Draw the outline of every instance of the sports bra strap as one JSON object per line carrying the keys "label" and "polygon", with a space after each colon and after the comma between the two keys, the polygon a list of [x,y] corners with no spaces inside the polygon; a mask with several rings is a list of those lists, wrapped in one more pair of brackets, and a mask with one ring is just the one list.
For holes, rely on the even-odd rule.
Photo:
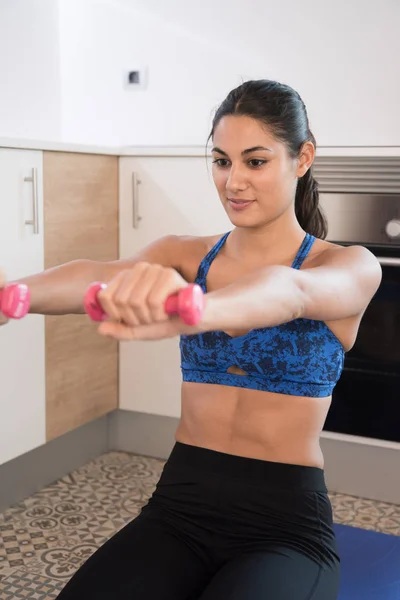
{"label": "sports bra strap", "polygon": [[292,268],[296,269],[300,269],[310,250],[315,240],[315,237],[308,233],[307,233],[300,247],[292,264]]}
{"label": "sports bra strap", "polygon": [[206,280],[209,269],[211,264],[221,248],[225,242],[230,232],[228,232],[223,235],[202,260],[199,266],[195,282],[200,285],[204,292],[206,293]]}

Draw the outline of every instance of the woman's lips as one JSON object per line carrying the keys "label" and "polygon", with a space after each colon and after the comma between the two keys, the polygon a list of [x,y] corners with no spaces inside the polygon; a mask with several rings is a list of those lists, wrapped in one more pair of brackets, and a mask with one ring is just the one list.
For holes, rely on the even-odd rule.
{"label": "woman's lips", "polygon": [[244,210],[248,207],[254,202],[253,200],[228,198],[228,203],[232,209],[236,211],[240,211]]}

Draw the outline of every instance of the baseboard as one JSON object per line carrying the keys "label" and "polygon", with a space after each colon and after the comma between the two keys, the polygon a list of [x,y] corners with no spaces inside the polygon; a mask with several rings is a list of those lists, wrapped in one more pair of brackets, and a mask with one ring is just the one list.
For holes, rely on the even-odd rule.
{"label": "baseboard", "polygon": [[123,410],[118,410],[109,415],[109,432],[108,445],[110,450],[119,450],[151,457],[165,459],[169,456],[175,441],[174,435],[178,425],[178,419],[171,417],[141,413]]}
{"label": "baseboard", "polygon": [[0,512],[20,501],[100,455],[108,450],[108,416],[104,416],[27,453],[0,466]]}
{"label": "baseboard", "polygon": [[400,445],[383,441],[351,436],[333,434],[328,432],[322,432],[321,445],[325,460],[325,470],[328,489],[333,492],[338,492],[364,498],[396,504],[400,504]]}

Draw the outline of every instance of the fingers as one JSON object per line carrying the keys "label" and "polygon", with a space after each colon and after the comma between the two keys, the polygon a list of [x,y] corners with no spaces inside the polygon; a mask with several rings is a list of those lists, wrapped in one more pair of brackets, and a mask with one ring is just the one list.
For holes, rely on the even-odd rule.
{"label": "fingers", "polygon": [[131,269],[122,271],[107,284],[107,288],[99,292],[98,297],[100,304],[109,317],[111,321],[120,322],[133,327],[166,321],[169,317],[165,312],[165,302],[168,296],[187,286],[187,282],[173,269],[143,262],[139,262]]}
{"label": "fingers", "polygon": [[163,269],[155,279],[147,297],[147,302],[151,317],[151,322],[157,322],[164,321],[169,318],[165,311],[165,303],[169,295],[179,292],[182,289],[187,286],[187,282],[183,280],[179,274],[174,269]]}
{"label": "fingers", "polygon": [[135,313],[133,309],[135,293],[135,289],[140,289],[139,281],[145,271],[145,265],[141,268],[140,267],[122,271],[107,284],[107,288],[98,294],[98,298],[104,310],[112,321],[122,321],[131,325],[137,325],[141,322],[139,318]]}
{"label": "fingers", "polygon": [[146,325],[139,325],[135,327],[131,327],[122,323],[108,322],[104,322],[99,326],[98,331],[101,335],[113,338],[120,341],[145,340],[152,340],[170,338],[181,334],[184,328],[178,318],[173,318],[163,322],[153,323]]}
{"label": "fingers", "polygon": [[[168,271],[161,266],[148,264],[138,269],[136,273],[127,273],[115,297],[115,300],[120,311],[123,321],[132,325],[149,324],[153,322],[166,320],[166,316],[163,307],[164,300],[168,291]],[[160,289],[161,293],[154,297],[154,289]]]}

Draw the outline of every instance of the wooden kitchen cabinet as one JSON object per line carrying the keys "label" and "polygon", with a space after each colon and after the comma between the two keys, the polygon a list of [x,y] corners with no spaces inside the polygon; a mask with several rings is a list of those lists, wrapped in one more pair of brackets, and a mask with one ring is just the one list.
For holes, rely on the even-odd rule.
{"label": "wooden kitchen cabinet", "polygon": [[[40,315],[27,315],[23,320],[11,321],[5,326],[0,328],[0,465],[45,443],[45,340],[44,317]],[[38,151],[9,149],[0,149],[0,196],[1,206],[0,229],[0,267],[9,281],[43,270],[44,262],[43,242],[44,238],[43,221],[42,152]]]}
{"label": "wooden kitchen cabinet", "polygon": [[[154,240],[168,234],[195,235],[209,235],[230,230],[232,226],[221,205],[212,180],[211,169],[203,156],[174,157],[164,156],[160,157],[120,157],[120,257],[124,258],[132,255]],[[159,341],[120,344],[120,409],[177,417],[180,413],[180,392],[181,380],[178,338]]]}
{"label": "wooden kitchen cabinet", "polygon": [[[84,258],[102,261],[118,259],[118,157],[110,156],[53,152],[44,152],[43,159],[44,181],[44,267],[48,268],[79,258]],[[116,341],[98,336],[95,326],[86,315],[68,315],[64,316],[46,316],[45,321],[46,349],[46,437],[47,441],[108,413],[118,407],[118,345]]]}

